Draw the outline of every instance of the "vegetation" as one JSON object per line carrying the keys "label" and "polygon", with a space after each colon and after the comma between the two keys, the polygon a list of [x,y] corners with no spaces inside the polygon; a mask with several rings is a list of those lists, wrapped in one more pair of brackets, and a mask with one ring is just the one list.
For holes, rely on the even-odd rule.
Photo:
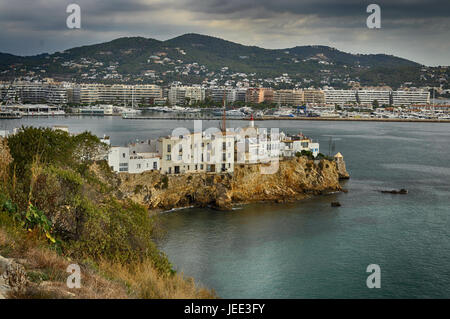
{"label": "vegetation", "polygon": [[[68,297],[64,283],[67,277],[65,270],[69,263],[79,263],[88,275],[85,290],[78,291],[76,297],[108,298],[112,297],[173,298],[214,297],[214,293],[196,286],[192,280],[186,280],[176,273],[166,256],[156,247],[155,240],[159,232],[156,216],[150,214],[145,207],[129,200],[120,200],[115,192],[114,175],[103,159],[107,147],[98,138],[87,132],[74,136],[61,131],[42,128],[22,127],[20,132],[0,142],[0,254],[27,260],[30,280],[36,284],[27,291],[15,297]],[[50,293],[38,284],[43,281],[48,281],[60,288],[57,293]]]}
{"label": "vegetation", "polygon": [[303,150],[300,152],[296,152],[295,156],[298,157],[305,156],[309,159],[314,159],[314,156],[312,152],[310,151]]}
{"label": "vegetation", "polygon": [[[165,41],[135,37],[121,38],[105,43],[79,47],[52,54],[43,54],[31,57],[22,57],[0,53],[0,71],[5,71],[6,76],[12,76],[10,65],[21,64],[21,70],[33,70],[37,67],[44,69],[48,76],[64,79],[86,80],[80,76],[85,72],[79,69],[62,66],[64,62],[79,62],[83,58],[101,63],[102,67],[96,67],[97,71],[106,71],[111,64],[118,63],[117,71],[132,83],[155,83],[153,78],[145,79],[142,75],[146,70],[151,69],[161,76],[161,80],[166,84],[176,81],[195,84],[202,83],[208,72],[222,73],[221,69],[227,65],[229,74],[236,72],[250,74],[257,74],[257,78],[274,78],[286,72],[295,81],[310,79],[309,85],[321,86],[324,65],[317,63],[321,60],[327,63],[326,68],[333,74],[347,74],[351,79],[360,80],[362,85],[376,85],[385,84],[396,88],[405,82],[412,82],[417,86],[434,84],[439,77],[435,76],[426,80],[420,80],[421,65],[411,61],[390,55],[378,54],[351,54],[325,46],[299,46],[287,49],[270,50],[253,46],[247,46],[213,37],[196,34],[187,34]],[[183,61],[183,63],[197,63],[209,69],[201,74],[169,72],[174,70],[173,65],[149,62],[149,56],[157,54],[162,51],[173,61]],[[343,82],[334,82],[333,86],[339,87]],[[107,83],[113,80],[103,80]]]}

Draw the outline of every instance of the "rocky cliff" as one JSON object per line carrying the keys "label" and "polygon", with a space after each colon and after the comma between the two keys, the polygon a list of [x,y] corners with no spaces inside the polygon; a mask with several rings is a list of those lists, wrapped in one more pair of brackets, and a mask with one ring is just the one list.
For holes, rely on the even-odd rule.
{"label": "rocky cliff", "polygon": [[9,293],[16,290],[20,290],[24,288],[27,284],[27,277],[23,266],[10,259],[5,258],[0,255],[0,299],[4,299],[8,298]]}
{"label": "rocky cliff", "polygon": [[302,157],[280,161],[278,171],[273,174],[261,174],[261,164],[245,165],[236,165],[234,174],[204,174],[162,175],[158,172],[147,172],[140,174],[130,174],[122,173],[118,175],[117,185],[119,197],[128,198],[145,205],[150,209],[158,209],[165,210],[180,207],[196,206],[201,207],[210,206],[219,209],[231,209],[232,205],[260,201],[290,201],[303,198],[309,195],[314,195],[341,190],[339,180],[345,172],[339,170],[336,162],[327,160],[311,160],[306,157]]}

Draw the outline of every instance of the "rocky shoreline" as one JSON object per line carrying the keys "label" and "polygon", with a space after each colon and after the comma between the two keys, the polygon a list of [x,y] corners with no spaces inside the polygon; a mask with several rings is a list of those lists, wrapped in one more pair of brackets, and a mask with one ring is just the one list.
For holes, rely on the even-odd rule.
{"label": "rocky shoreline", "polygon": [[146,206],[150,210],[161,211],[185,207],[210,207],[220,210],[230,210],[235,205],[264,201],[279,202],[285,202],[297,200],[313,195],[318,195],[342,190],[339,180],[349,178],[343,160],[333,161],[325,159],[319,160],[312,160],[302,155],[302,157],[279,161],[279,168],[275,174],[261,174],[262,164],[255,164],[235,165],[234,174],[204,174],[163,175],[158,172],[147,172],[140,174],[133,174],[121,173],[115,176],[115,181],[118,197],[124,199],[130,199]]}

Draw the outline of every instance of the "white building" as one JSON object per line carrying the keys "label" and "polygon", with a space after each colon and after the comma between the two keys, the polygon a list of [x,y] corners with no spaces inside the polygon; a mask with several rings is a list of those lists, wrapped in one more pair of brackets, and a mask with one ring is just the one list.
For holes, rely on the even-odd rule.
{"label": "white building", "polygon": [[116,172],[125,172],[134,174],[154,170],[160,170],[160,159],[158,153],[130,153],[130,147],[111,147],[110,152],[108,155],[108,165]]}
{"label": "white building", "polygon": [[391,90],[358,90],[357,93],[358,100],[359,104],[365,105],[372,106],[374,101],[378,101],[379,106],[385,105],[389,105],[391,104],[390,99]]}
{"label": "white building", "polygon": [[220,131],[212,133],[202,132],[198,133],[186,134],[179,136],[171,136],[160,138],[158,141],[159,154],[161,155],[161,172],[167,174],[200,173],[200,172],[213,173],[232,173],[234,170],[234,136],[230,134],[223,135]]}
{"label": "white building", "polygon": [[305,151],[310,151],[316,158],[320,151],[319,147],[319,143],[314,142],[309,138],[302,135],[292,136],[286,136],[283,134],[282,136],[280,150],[281,155],[285,157],[294,157],[298,153]]}
{"label": "white building", "polygon": [[168,92],[168,98],[169,104],[173,106],[176,105],[183,105],[187,103],[190,104],[203,101],[205,98],[205,88],[198,86],[171,86]]}
{"label": "white building", "polygon": [[325,98],[325,103],[334,105],[355,104],[357,103],[356,95],[356,91],[354,90],[337,90],[331,89],[333,90],[327,89],[329,90],[323,90]]}
{"label": "white building", "polygon": [[430,92],[422,90],[411,90],[407,91],[393,91],[392,94],[392,105],[395,106],[401,106],[405,105],[405,106],[413,104],[422,104],[422,105],[431,103],[430,102]]}

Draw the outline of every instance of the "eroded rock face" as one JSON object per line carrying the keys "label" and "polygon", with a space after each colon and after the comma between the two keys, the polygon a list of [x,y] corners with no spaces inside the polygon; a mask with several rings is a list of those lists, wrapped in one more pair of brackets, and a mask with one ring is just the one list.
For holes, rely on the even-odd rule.
{"label": "eroded rock face", "polygon": [[170,209],[180,207],[197,206],[202,207],[209,206],[219,209],[230,209],[235,204],[263,201],[289,201],[302,198],[310,194],[320,194],[332,191],[340,191],[341,187],[339,183],[340,173],[335,162],[326,160],[316,161],[310,160],[305,157],[279,161],[279,169],[273,174],[262,174],[262,164],[246,165],[235,165],[235,174],[223,174],[219,175],[202,173],[196,174],[174,175],[162,175],[158,172],[147,172],[140,174],[120,174],[120,182],[117,187],[123,198],[129,198],[145,205],[150,209]]}
{"label": "eroded rock face", "polygon": [[23,266],[15,262],[11,259],[3,258],[5,257],[0,256],[0,299],[6,299],[11,291],[16,290],[20,290],[25,288],[28,282],[25,270]]}
{"label": "eroded rock face", "polygon": [[350,177],[348,171],[347,173],[345,162],[342,160],[338,161],[335,161],[339,176],[339,179],[349,179]]}

